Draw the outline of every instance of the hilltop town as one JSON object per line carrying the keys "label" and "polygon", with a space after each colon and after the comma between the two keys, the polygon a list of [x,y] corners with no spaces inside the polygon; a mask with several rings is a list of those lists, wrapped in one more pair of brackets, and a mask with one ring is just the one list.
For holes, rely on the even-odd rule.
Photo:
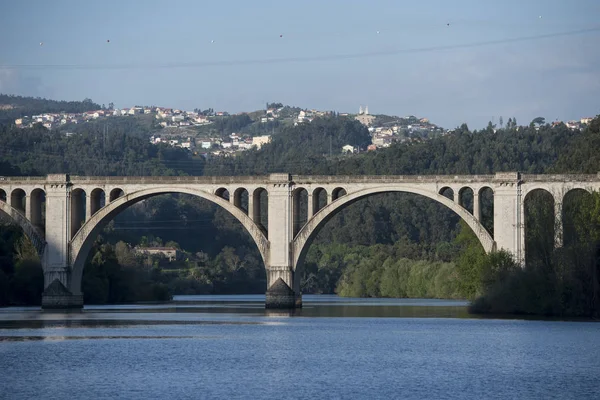
{"label": "hilltop town", "polygon": [[[340,113],[286,106],[279,103],[271,103],[263,110],[234,114],[210,109],[189,111],[166,107],[144,106],[136,106],[129,108],[106,108],[79,113],[45,113],[17,118],[14,122],[17,127],[25,128],[40,124],[50,130],[60,129],[68,136],[73,134],[69,128],[92,121],[121,117],[151,116],[157,128],[148,139],[154,144],[165,144],[197,151],[211,151],[217,153],[226,153],[247,150],[254,147],[259,148],[270,141],[272,136],[280,127],[309,123],[315,118],[336,115],[354,118],[367,127],[372,137],[372,145],[364,149],[345,147],[344,152],[371,151],[381,147],[388,147],[394,142],[418,141],[439,135],[447,135],[448,131],[429,122],[428,118],[420,118],[413,116],[399,117],[369,114],[368,107],[360,106],[358,114]],[[239,130],[216,128],[214,125],[238,118]]]}
{"label": "hilltop town", "polygon": [[[112,104],[105,108],[78,113],[46,113],[18,118],[13,121],[17,127],[25,128],[40,124],[50,130],[59,130],[67,136],[71,136],[76,125],[98,120],[122,117],[139,117],[151,119],[154,129],[149,134],[150,143],[184,148],[202,154],[226,155],[255,148],[259,149],[265,144],[270,142],[273,134],[283,127],[309,123],[315,118],[335,115],[353,118],[369,129],[372,143],[365,148],[358,148],[348,145],[341,150],[345,153],[356,153],[388,147],[393,143],[417,142],[454,132],[431,123],[428,118],[412,116],[400,117],[369,113],[368,106],[360,106],[357,114],[335,112],[286,106],[280,103],[270,103],[262,110],[233,114],[223,111],[216,112],[212,109],[187,111],[173,108],[152,106],[136,106],[129,108],[114,108]],[[579,121],[569,121],[564,124],[571,130],[582,129],[592,118],[583,118]],[[555,120],[553,126],[564,122]]]}

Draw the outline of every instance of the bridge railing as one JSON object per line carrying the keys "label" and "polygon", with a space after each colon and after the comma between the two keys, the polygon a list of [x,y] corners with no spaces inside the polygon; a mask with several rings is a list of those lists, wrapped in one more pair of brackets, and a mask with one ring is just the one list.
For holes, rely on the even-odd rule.
{"label": "bridge railing", "polygon": [[[353,183],[376,182],[384,183],[405,182],[446,182],[450,181],[465,182],[487,182],[506,179],[515,180],[520,179],[525,182],[600,182],[600,172],[596,174],[534,174],[500,173],[492,175],[287,175],[291,181],[298,183]],[[34,183],[42,183],[57,180],[68,180],[73,183],[85,184],[90,183],[172,183],[239,184],[263,184],[269,181],[269,176],[84,176],[50,175],[48,176],[0,176],[0,182],[13,183],[21,182]],[[58,179],[59,176],[64,178]]]}
{"label": "bridge railing", "polygon": [[195,183],[216,184],[239,183],[263,183],[267,181],[267,177],[263,176],[104,176],[71,176],[70,181],[75,184],[110,183],[148,184],[155,183]]}
{"label": "bridge railing", "polygon": [[383,183],[392,182],[433,182],[455,180],[461,182],[474,182],[472,181],[488,182],[494,179],[494,175],[355,175],[357,176],[345,175],[322,176],[320,175],[295,175],[291,177],[294,182],[303,183],[354,183],[377,182]]}
{"label": "bridge railing", "polygon": [[600,180],[600,173],[598,174],[521,174],[521,180],[525,182],[562,182],[560,183],[569,182],[596,182]]}
{"label": "bridge railing", "polygon": [[45,182],[46,180],[46,176],[20,176],[16,177],[10,176],[0,176],[0,182],[6,181],[7,182],[20,182],[25,181],[29,182],[34,181],[41,181]]}

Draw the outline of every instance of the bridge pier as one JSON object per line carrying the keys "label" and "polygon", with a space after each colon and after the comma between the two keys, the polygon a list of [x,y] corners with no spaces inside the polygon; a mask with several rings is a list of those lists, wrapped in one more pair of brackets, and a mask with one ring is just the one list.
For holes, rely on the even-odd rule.
{"label": "bridge pier", "polygon": [[48,175],[48,183],[46,187],[46,246],[42,258],[42,265],[44,273],[44,291],[42,295],[42,309],[54,309],[83,308],[83,297],[82,293],[74,294],[69,290],[71,281],[71,271],[68,258],[72,227],[71,220],[72,216],[71,209],[71,187],[68,176],[63,174]]}
{"label": "bridge pier", "polygon": [[266,266],[267,274],[267,287],[265,303],[265,308],[290,309],[302,307],[302,298],[300,288],[300,276],[296,277],[297,273],[292,261],[293,242],[294,236],[293,228],[294,214],[294,202],[293,183],[289,174],[270,174],[269,179],[268,228],[270,245],[269,250],[268,262]]}
{"label": "bridge pier", "polygon": [[42,295],[42,309],[79,309],[83,308],[83,294],[74,294],[68,289],[70,280],[70,270],[66,268],[59,269],[48,269],[44,270],[45,289]]}
{"label": "bridge pier", "polygon": [[281,267],[271,267],[267,268],[267,284],[268,288],[265,295],[265,308],[270,309],[293,309],[302,307],[302,296],[299,283],[300,278],[295,279],[295,273],[290,267],[285,266]]}

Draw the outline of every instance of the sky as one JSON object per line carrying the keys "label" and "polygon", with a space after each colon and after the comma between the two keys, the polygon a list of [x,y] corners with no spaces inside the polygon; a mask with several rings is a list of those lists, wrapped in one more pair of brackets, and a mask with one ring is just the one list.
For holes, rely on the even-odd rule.
{"label": "sky", "polygon": [[521,125],[540,115],[548,121],[577,119],[600,114],[600,0],[373,0],[281,1],[214,0],[127,1],[5,0],[0,3],[0,92],[64,100],[82,100],[87,97],[100,104],[114,103],[115,107],[154,105],[184,109],[207,108],[234,113],[262,109],[267,101],[313,109],[357,113],[360,105],[368,105],[370,114],[426,117],[440,126],[450,129],[465,122],[472,128],[482,128],[490,121],[515,117]]}

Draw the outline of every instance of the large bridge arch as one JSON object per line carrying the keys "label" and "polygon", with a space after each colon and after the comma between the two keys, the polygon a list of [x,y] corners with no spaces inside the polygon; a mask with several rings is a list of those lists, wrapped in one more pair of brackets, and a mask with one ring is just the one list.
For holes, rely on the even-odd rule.
{"label": "large bridge arch", "polygon": [[42,259],[46,244],[43,233],[35,226],[19,211],[5,202],[0,200],[0,212],[6,215],[18,225],[22,228],[23,232],[27,236],[34,246],[40,259]]}
{"label": "large bridge arch", "polygon": [[454,211],[460,218],[464,220],[473,231],[487,253],[496,249],[495,241],[484,227],[472,214],[452,200],[441,194],[418,188],[403,186],[395,186],[376,187],[355,191],[341,197],[319,210],[302,228],[295,237],[293,243],[293,263],[292,263],[294,270],[305,257],[309,247],[321,227],[336,214],[343,209],[353,203],[359,200],[376,194],[397,192],[417,194],[432,199]]}
{"label": "large bridge arch", "polygon": [[228,201],[214,194],[205,191],[173,186],[165,186],[130,192],[114,200],[96,212],[77,232],[70,243],[70,254],[71,276],[68,289],[75,295],[81,294],[81,287],[84,265],[95,239],[105,226],[119,213],[135,203],[158,195],[180,193],[196,196],[212,202],[222,207],[235,217],[244,227],[252,237],[258,248],[265,266],[268,266],[269,242],[259,226],[252,221],[241,208],[236,207]]}

